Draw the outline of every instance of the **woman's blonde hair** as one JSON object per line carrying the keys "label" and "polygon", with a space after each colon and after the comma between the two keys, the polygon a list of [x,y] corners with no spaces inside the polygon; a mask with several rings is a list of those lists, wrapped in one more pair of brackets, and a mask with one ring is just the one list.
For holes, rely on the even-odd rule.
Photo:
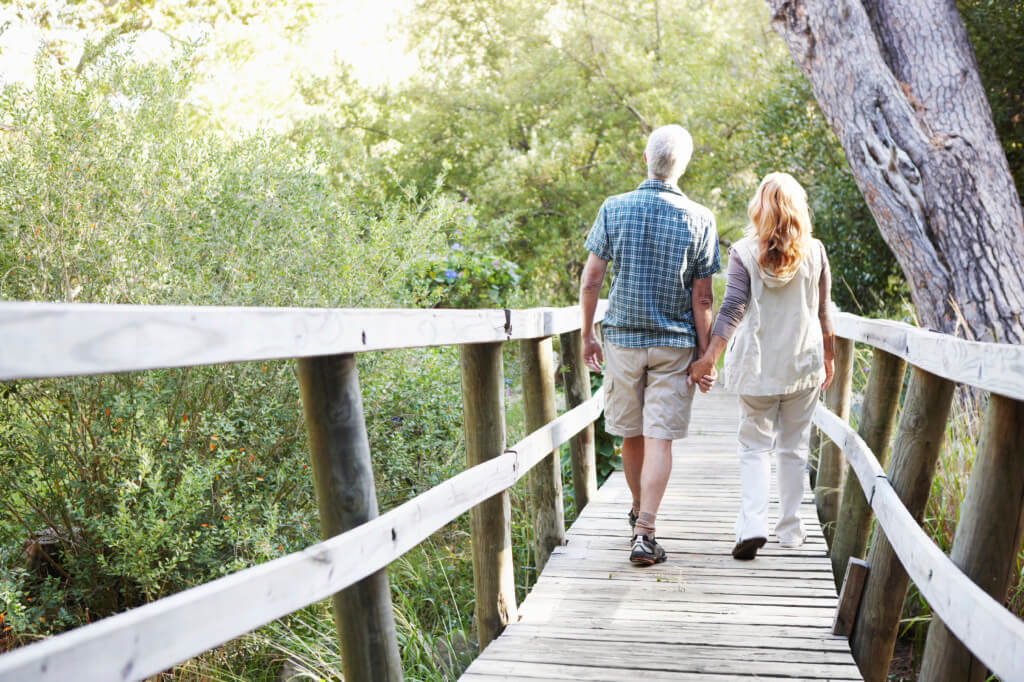
{"label": "woman's blonde hair", "polygon": [[760,247],[759,264],[761,268],[781,277],[790,274],[800,266],[809,247],[811,232],[811,223],[806,191],[789,173],[774,172],[765,176],[754,196],[748,204],[748,214],[752,226],[751,233],[758,236]]}

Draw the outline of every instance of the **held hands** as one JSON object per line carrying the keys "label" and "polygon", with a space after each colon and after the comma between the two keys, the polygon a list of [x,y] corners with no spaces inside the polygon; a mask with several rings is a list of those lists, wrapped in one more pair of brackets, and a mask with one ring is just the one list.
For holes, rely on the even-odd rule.
{"label": "held hands", "polygon": [[583,342],[583,354],[584,364],[591,370],[599,374],[602,372],[601,365],[603,361],[603,351],[595,333],[583,334],[582,344]]}
{"label": "held hands", "polygon": [[702,393],[707,393],[712,387],[717,377],[717,371],[714,366],[714,361],[706,354],[699,359],[690,364],[687,380],[687,386],[696,384]]}

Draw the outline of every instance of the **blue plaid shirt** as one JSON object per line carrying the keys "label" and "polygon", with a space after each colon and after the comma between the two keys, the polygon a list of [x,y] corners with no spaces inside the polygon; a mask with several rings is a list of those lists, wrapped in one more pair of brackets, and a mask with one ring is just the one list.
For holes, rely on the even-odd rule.
{"label": "blue plaid shirt", "polygon": [[720,259],[715,219],[710,210],[688,199],[676,185],[656,180],[646,180],[635,191],[611,197],[605,200],[585,242],[586,248],[600,258],[613,263],[614,274],[609,297],[609,307],[601,326],[604,338],[615,345],[633,348],[644,348],[656,346],[695,347],[697,342],[692,306],[692,288],[694,279],[705,279],[720,270]]}

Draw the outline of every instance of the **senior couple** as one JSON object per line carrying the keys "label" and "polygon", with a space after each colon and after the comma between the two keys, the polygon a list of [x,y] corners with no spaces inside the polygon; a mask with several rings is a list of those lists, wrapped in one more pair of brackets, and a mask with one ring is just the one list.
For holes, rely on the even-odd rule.
{"label": "senior couple", "polygon": [[[830,384],[833,370],[833,334],[830,317],[830,272],[823,244],[812,237],[806,193],[793,177],[782,172],[766,175],[749,204],[747,235],[731,247],[726,292],[717,320],[713,320],[712,275],[720,270],[719,247],[714,215],[707,208],[687,198],[676,185],[694,151],[688,131],[671,124],[651,133],[644,156],[649,176],[636,190],[606,199],[584,244],[590,253],[581,277],[580,299],[583,318],[585,363],[599,373],[604,362],[607,432],[623,437],[621,461],[633,501],[627,517],[632,528],[631,563],[648,566],[666,560],[666,553],[656,540],[657,513],[672,471],[671,441],[686,438],[695,388],[707,393],[717,379],[716,362],[725,350],[723,385],[739,396],[741,418],[738,434],[742,495],[732,556],[750,561],[767,541],[771,453],[776,453],[780,508],[774,531],[782,547],[799,547],[806,537],[798,512],[803,494],[811,419],[819,392]],[[614,270],[607,313],[602,323],[603,349],[594,331],[594,312],[609,262]]]}

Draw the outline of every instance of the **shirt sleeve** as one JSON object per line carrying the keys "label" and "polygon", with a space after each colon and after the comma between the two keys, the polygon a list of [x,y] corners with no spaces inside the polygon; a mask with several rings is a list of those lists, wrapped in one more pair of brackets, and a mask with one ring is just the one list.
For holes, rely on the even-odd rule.
{"label": "shirt sleeve", "polygon": [[602,205],[587,237],[585,243],[585,248],[603,260],[608,261],[612,261],[612,251],[609,236],[607,232],[606,207],[607,201]]}
{"label": "shirt sleeve", "polygon": [[831,285],[831,279],[830,266],[824,244],[821,245],[822,267],[819,280],[819,305],[818,316],[823,335],[830,335],[834,334],[834,329],[831,314],[831,310],[832,306],[830,293]]}
{"label": "shirt sleeve", "polygon": [[740,257],[731,251],[728,270],[728,277],[724,299],[713,328],[712,335],[719,336],[728,341],[731,337],[743,318],[750,295],[750,276]]}
{"label": "shirt sleeve", "polygon": [[699,248],[693,274],[693,279],[706,279],[721,269],[720,260],[718,235],[714,217],[711,214],[704,234],[704,238]]}

